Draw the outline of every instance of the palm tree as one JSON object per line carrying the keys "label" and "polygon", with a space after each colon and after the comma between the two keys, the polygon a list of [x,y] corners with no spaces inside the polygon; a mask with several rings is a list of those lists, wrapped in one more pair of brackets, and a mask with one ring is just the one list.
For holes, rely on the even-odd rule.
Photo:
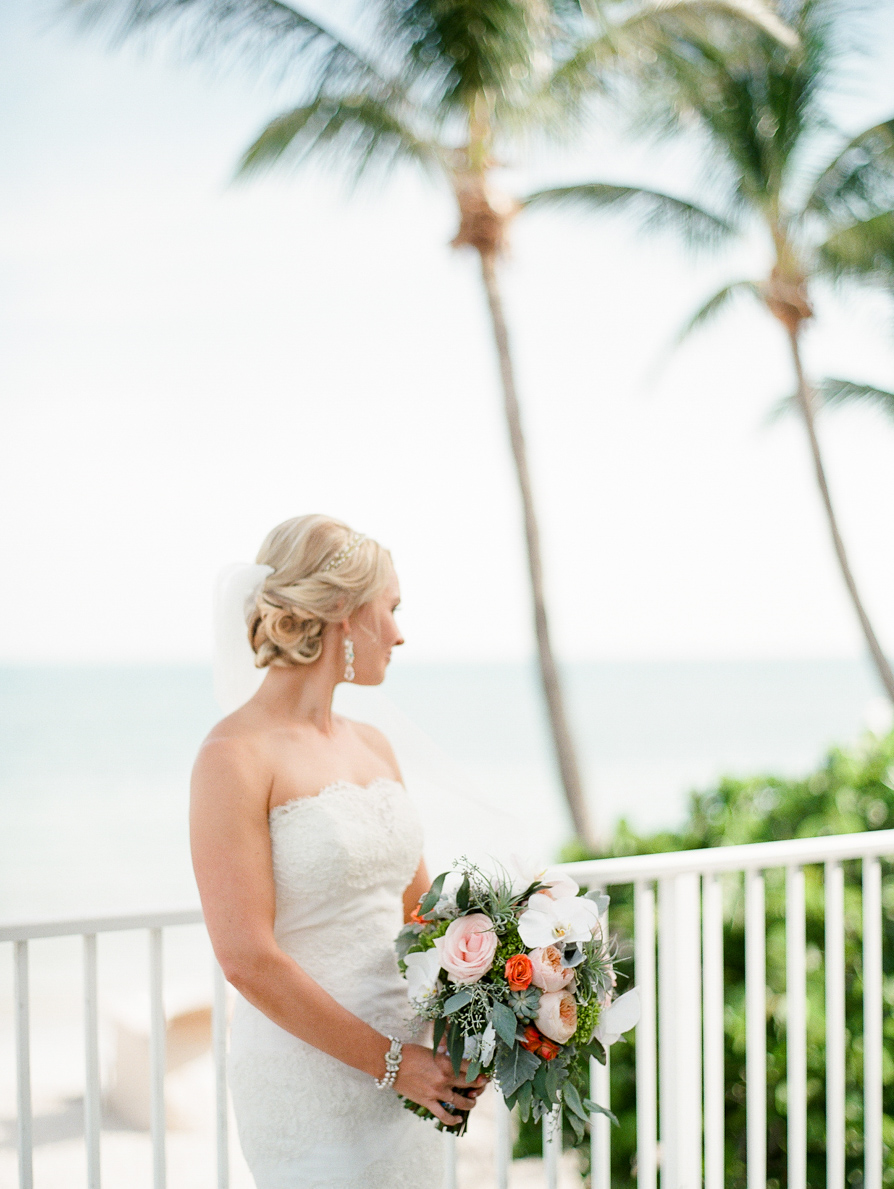
{"label": "palm tree", "polygon": [[[452,246],[470,248],[477,254],[499,366],[504,410],[521,499],[539,669],[560,776],[576,835],[592,853],[596,844],[551,641],[545,594],[541,543],[498,267],[506,246],[509,227],[522,205],[496,187],[492,174],[502,155],[533,129],[567,130],[577,110],[573,88],[562,69],[591,19],[572,0],[385,0],[378,7],[377,54],[353,47],[307,15],[278,0],[68,0],[90,22],[118,16],[117,34],[124,37],[166,18],[190,21],[197,52],[249,49],[255,63],[300,69],[308,94],[307,100],[272,120],[243,155],[238,172],[244,176],[324,157],[358,181],[371,171],[411,165],[448,187],[456,202],[459,226]],[[717,27],[718,13],[742,25],[778,32],[781,24],[756,0],[646,0],[643,6],[598,29],[588,65],[607,69],[615,58],[646,42],[660,46],[665,29]],[[664,209],[692,222],[715,223],[694,206],[656,193],[652,200]]]}
{"label": "palm tree", "polygon": [[[729,283],[707,300],[690,320],[679,339],[709,322],[740,296],[758,301],[784,328],[796,382],[794,402],[802,418],[835,555],[878,675],[889,697],[894,701],[894,676],[860,596],[834,510],[816,430],[816,414],[821,403],[859,399],[894,408],[894,397],[882,390],[838,379],[825,381],[818,389],[806,376],[802,356],[802,335],[814,316],[812,286],[821,279],[887,288],[894,276],[894,118],[846,138],[832,127],[826,110],[842,40],[826,0],[800,0],[791,17],[798,40],[794,47],[760,34],[725,55],[712,40],[685,31],[666,45],[653,70],[657,84],[639,115],[660,134],[698,131],[712,186],[726,215],[712,224],[715,233],[757,225],[762,228],[773,254],[769,276]],[[650,195],[636,188],[591,183],[541,191],[528,198],[527,205],[574,205],[602,208],[638,201],[645,212],[679,220],[675,208],[655,208]],[[689,214],[685,230],[699,238],[706,223]],[[831,157],[827,149],[833,136],[838,142]]]}

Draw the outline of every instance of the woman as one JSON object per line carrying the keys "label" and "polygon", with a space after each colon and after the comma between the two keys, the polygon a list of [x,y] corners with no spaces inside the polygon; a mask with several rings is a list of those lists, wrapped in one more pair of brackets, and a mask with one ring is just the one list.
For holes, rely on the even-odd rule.
{"label": "woman", "polygon": [[394,646],[404,643],[394,617],[400,595],[390,556],[379,544],[324,516],[305,516],[285,522],[267,536],[257,560],[270,571],[246,607],[248,637],[258,666],[268,670],[257,694],[213,729],[200,750],[193,775],[191,821],[193,860],[208,929],[223,973],[240,994],[231,1032],[230,1080],[242,1147],[259,1189],[433,1189],[441,1183],[442,1149],[436,1128],[404,1109],[395,1091],[451,1123],[451,1111],[471,1109],[485,1081],[456,1078],[447,1057],[411,1040],[406,989],[396,963],[393,939],[430,883],[421,856],[421,831],[388,741],[375,729],[332,714],[332,695],[339,681],[381,684]]}

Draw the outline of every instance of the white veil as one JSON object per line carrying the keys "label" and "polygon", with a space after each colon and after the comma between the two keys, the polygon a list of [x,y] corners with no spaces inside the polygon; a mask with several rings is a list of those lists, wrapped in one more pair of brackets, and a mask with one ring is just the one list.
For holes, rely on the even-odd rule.
{"label": "white veil", "polygon": [[[535,824],[523,821],[520,815],[498,805],[477,782],[379,688],[340,683],[335,690],[334,707],[338,713],[373,725],[384,733],[394,749],[407,788],[415,800],[423,824],[427,865],[432,875],[447,869],[453,860],[464,855],[474,861],[487,864],[494,858],[505,864],[515,858],[534,867],[546,866],[551,856],[539,853],[542,845]],[[214,693],[221,710],[228,715],[258,690],[265,672],[256,668],[246,629],[246,606],[272,568],[268,566],[236,564],[225,567],[217,578],[214,602]]]}

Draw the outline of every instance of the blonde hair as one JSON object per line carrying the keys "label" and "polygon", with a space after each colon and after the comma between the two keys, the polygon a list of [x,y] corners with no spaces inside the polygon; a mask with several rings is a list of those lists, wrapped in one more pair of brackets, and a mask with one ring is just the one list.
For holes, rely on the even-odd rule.
{"label": "blonde hair", "polygon": [[[357,535],[345,523],[323,515],[307,515],[285,521],[272,530],[265,539],[255,561],[274,567],[260,589],[254,603],[247,608],[248,635],[257,667],[311,664],[321,655],[325,624],[345,619],[383,590],[393,569],[389,552],[375,541],[365,537],[351,547]],[[335,560],[345,550],[348,555]]]}

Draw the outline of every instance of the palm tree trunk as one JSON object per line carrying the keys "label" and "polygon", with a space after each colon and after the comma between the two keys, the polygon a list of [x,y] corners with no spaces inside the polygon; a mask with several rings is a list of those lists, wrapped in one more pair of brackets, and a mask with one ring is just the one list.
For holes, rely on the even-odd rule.
{"label": "palm tree trunk", "polygon": [[813,401],[813,392],[804,375],[798,340],[799,329],[797,325],[787,327],[797,381],[797,399],[806,427],[816,475],[838,563],[880,679],[890,699],[894,704],[894,675],[865,610],[852,573],[831,500],[815,428]]}
{"label": "palm tree trunk", "polygon": [[535,511],[507,328],[496,270],[495,252],[479,251],[483,280],[488,302],[499,363],[506,417],[522,502],[540,673],[562,783],[577,837],[590,851],[597,852],[598,844],[589,816],[575,750],[568,724],[560,680],[551,644],[546,609],[539,533]]}

